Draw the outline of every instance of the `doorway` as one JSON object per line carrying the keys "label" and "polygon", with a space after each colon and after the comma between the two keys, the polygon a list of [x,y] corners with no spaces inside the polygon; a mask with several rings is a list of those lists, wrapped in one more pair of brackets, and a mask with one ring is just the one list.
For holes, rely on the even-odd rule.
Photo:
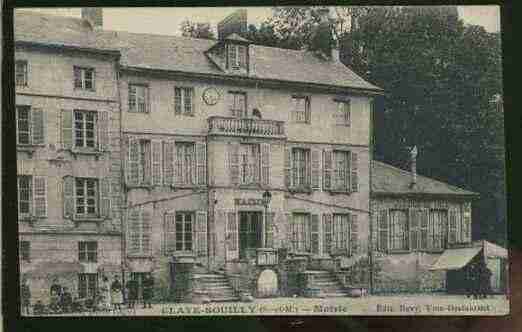
{"label": "doorway", "polygon": [[249,249],[262,248],[262,212],[254,211],[240,211],[239,214],[239,256],[241,260],[247,258],[247,254]]}

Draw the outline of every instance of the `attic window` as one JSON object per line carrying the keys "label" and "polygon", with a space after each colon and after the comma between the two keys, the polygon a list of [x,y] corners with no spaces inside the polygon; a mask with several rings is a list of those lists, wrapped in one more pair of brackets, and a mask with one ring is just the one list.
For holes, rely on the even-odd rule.
{"label": "attic window", "polygon": [[228,63],[228,68],[231,69],[237,69],[246,68],[246,53],[247,49],[246,46],[242,45],[232,44],[228,44],[227,46],[228,52],[228,58],[227,56]]}

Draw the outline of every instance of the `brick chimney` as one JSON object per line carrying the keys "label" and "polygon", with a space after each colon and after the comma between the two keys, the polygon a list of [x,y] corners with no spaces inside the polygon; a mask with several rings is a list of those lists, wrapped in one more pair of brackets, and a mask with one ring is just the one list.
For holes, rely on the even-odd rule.
{"label": "brick chimney", "polygon": [[87,7],[81,9],[81,18],[87,20],[91,26],[93,30],[101,30],[103,27],[103,13],[102,8],[98,7]]}
{"label": "brick chimney", "polygon": [[411,172],[411,177],[412,175],[411,182],[411,187],[415,186],[415,185],[417,182],[417,168],[416,170],[417,157],[418,151],[416,146],[415,146],[410,150]]}
{"label": "brick chimney", "polygon": [[240,36],[247,32],[247,9],[238,9],[231,14],[226,17],[217,24],[218,39],[221,40],[234,33],[236,33]]}

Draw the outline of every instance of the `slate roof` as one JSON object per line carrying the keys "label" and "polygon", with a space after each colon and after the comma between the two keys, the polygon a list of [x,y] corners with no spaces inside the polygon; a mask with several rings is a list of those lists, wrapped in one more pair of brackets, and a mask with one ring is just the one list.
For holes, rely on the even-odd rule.
{"label": "slate roof", "polygon": [[[24,41],[57,45],[92,48],[103,50],[117,50],[121,52],[121,66],[205,74],[225,76],[233,76],[223,72],[211,62],[204,53],[219,41],[183,37],[100,30],[92,30],[85,19],[50,15],[25,11],[16,11],[14,21],[15,41]],[[380,88],[364,80],[338,61],[321,59],[309,52],[261,46],[251,44],[251,78],[304,83],[310,83],[377,92],[382,92]]]}
{"label": "slate roof", "polygon": [[418,174],[416,183],[412,188],[411,183],[412,176],[410,172],[400,169],[385,163],[373,160],[372,164],[371,181],[371,194],[400,194],[409,195],[413,194],[440,195],[449,195],[474,196],[479,194],[465,190],[440,181],[423,176]]}

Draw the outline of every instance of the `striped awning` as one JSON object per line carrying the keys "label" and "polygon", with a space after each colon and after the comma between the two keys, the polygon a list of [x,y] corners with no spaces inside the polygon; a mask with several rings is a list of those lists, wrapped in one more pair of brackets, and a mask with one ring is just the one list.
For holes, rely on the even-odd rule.
{"label": "striped awning", "polygon": [[449,249],[445,250],[441,256],[437,260],[428,270],[456,270],[461,268],[468,264],[482,249],[481,247],[469,247],[467,248],[463,248]]}

